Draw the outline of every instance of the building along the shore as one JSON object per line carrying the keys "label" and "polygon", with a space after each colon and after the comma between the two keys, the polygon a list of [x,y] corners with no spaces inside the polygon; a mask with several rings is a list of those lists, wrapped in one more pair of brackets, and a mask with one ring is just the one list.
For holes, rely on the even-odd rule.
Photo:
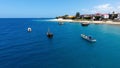
{"label": "building along the shore", "polygon": [[102,19],[103,18],[101,13],[96,13],[94,16],[96,21],[101,21]]}
{"label": "building along the shore", "polygon": [[119,12],[117,17],[120,21],[120,14]]}
{"label": "building along the shore", "polygon": [[80,15],[79,11],[78,13],[77,11],[76,15],[71,16],[73,15],[67,15],[67,14],[63,16],[59,16],[55,18],[59,19],[57,18],[67,19],[80,20],[88,20],[101,21],[110,21],[108,20],[113,21],[120,21],[120,13],[117,13],[113,12],[110,14],[104,14],[100,13],[92,14],[86,14]]}
{"label": "building along the shore", "polygon": [[109,19],[109,14],[103,14],[103,18],[105,19]]}

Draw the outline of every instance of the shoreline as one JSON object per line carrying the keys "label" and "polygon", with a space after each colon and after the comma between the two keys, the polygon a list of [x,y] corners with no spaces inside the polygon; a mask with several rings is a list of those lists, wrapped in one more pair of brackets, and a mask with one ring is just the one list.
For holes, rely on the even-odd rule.
{"label": "shoreline", "polygon": [[85,21],[77,20],[65,19],[51,19],[53,20],[48,20],[50,21],[63,22],[78,23],[83,23],[96,24],[109,24],[116,25],[120,25],[120,22],[107,21]]}

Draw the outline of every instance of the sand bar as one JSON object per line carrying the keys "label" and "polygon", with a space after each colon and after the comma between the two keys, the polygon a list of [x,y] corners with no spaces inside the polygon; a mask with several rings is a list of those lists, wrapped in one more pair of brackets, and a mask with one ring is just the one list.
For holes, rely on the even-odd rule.
{"label": "sand bar", "polygon": [[77,20],[65,19],[53,19],[48,21],[52,21],[61,22],[65,22],[78,23],[76,22],[80,23],[84,23],[97,24],[107,24],[120,25],[120,22],[107,21],[87,21],[83,20],[85,21],[81,20]]}

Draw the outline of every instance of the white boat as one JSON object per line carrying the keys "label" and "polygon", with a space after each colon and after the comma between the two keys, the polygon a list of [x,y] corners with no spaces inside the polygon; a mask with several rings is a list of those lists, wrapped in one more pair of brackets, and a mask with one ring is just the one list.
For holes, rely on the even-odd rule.
{"label": "white boat", "polygon": [[86,36],[85,34],[81,34],[81,37],[86,40],[92,42],[96,42],[96,39],[94,39],[90,36]]}
{"label": "white boat", "polygon": [[26,30],[29,32],[33,31],[32,30],[30,27]]}

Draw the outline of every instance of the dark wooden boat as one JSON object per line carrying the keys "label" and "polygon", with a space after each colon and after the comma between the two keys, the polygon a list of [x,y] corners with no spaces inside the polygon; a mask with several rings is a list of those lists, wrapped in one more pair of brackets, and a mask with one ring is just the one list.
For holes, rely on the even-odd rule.
{"label": "dark wooden boat", "polygon": [[88,23],[81,23],[82,26],[88,26],[90,24]]}
{"label": "dark wooden boat", "polygon": [[47,33],[47,37],[51,38],[52,36],[53,38],[53,34],[48,32]]}
{"label": "dark wooden boat", "polygon": [[50,31],[48,27],[47,37],[50,38],[54,37],[53,36],[53,35]]}

